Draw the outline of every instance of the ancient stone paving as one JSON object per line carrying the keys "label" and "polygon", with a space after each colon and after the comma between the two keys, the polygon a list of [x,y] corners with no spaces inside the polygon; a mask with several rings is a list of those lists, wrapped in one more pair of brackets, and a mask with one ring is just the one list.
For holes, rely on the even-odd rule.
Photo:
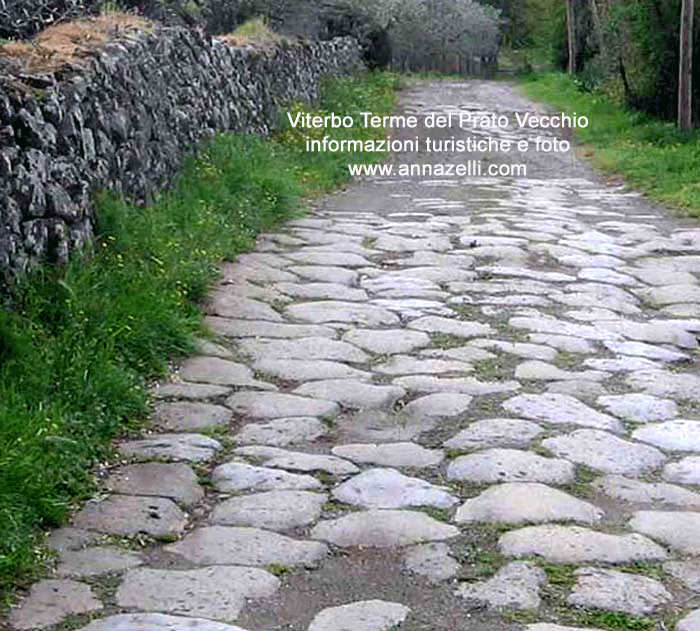
{"label": "ancient stone paving", "polygon": [[[624,629],[700,631],[700,377],[696,365],[700,316],[700,227],[667,216],[621,186],[604,182],[573,156],[521,155],[528,165],[528,178],[369,178],[323,200],[313,214],[260,237],[256,250],[227,265],[209,304],[207,322],[214,335],[169,380],[155,389],[154,426],[140,437],[118,443],[124,461],[110,469],[102,493],[76,514],[71,526],[52,533],[48,543],[56,552],[55,575],[35,584],[10,614],[9,628],[96,631],[379,631],[397,628],[409,631]],[[403,94],[406,112],[510,112],[537,110],[503,82],[422,83]],[[393,161],[451,161],[465,156],[395,155]],[[511,127],[490,133],[510,140],[543,133]],[[421,130],[435,137],[468,132]],[[519,159],[494,153],[488,160]]]}

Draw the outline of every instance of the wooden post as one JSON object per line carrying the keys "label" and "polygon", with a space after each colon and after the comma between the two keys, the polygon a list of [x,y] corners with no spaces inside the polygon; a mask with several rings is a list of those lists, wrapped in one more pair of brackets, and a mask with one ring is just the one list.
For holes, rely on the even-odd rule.
{"label": "wooden post", "polygon": [[682,0],[680,32],[679,79],[678,106],[678,126],[684,130],[692,129],[692,53],[693,25],[693,0]]}
{"label": "wooden post", "polygon": [[568,73],[571,75],[575,74],[575,56],[576,52],[575,39],[575,19],[573,5],[574,0],[565,0],[566,4],[567,29],[568,39],[568,53],[569,57],[568,64]]}

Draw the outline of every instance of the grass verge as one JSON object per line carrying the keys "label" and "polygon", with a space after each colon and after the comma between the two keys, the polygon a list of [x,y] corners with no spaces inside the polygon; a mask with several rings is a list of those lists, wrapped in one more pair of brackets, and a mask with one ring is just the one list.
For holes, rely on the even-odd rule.
{"label": "grass verge", "polygon": [[[282,129],[268,140],[242,135],[220,135],[187,162],[176,184],[147,209],[135,207],[106,192],[96,200],[96,237],[91,247],[75,254],[64,268],[43,267],[8,289],[0,315],[0,577],[0,609],[9,603],[11,590],[38,575],[47,559],[42,536],[43,530],[61,524],[73,508],[94,490],[93,467],[110,456],[109,443],[114,437],[140,425],[150,412],[146,388],[148,380],[166,373],[170,359],[190,353],[202,322],[199,305],[216,277],[218,264],[251,247],[258,232],[299,212],[302,198],[323,191],[347,178],[347,161],[378,161],[383,155],[306,154],[301,130]],[[394,104],[396,77],[381,72],[360,78],[330,81],[325,87],[318,113],[390,112]],[[380,139],[384,130],[348,130],[346,134],[374,134]]]}
{"label": "grass verge", "polygon": [[607,172],[621,174],[633,185],[655,199],[682,211],[689,216],[700,216],[700,182],[697,175],[700,170],[700,130],[685,132],[678,129],[674,123],[660,120],[615,104],[602,93],[580,91],[574,81],[565,74],[552,74],[529,75],[521,84],[526,94],[533,99],[543,101],[568,114],[588,116],[589,126],[575,129],[575,136],[584,143],[595,164]]}

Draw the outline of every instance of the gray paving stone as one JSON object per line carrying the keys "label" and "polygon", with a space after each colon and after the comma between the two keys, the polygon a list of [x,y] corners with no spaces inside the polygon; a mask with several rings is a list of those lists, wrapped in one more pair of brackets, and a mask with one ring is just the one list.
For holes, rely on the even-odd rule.
{"label": "gray paving stone", "polygon": [[277,469],[266,467],[260,467],[241,462],[229,462],[216,467],[211,474],[212,483],[219,492],[257,492],[277,490],[313,490],[322,488],[321,483],[312,476],[291,473]]}
{"label": "gray paving stone", "polygon": [[628,523],[629,527],[665,544],[671,548],[692,555],[700,555],[700,512],[680,511],[657,511],[638,511]]}
{"label": "gray paving stone", "polygon": [[311,537],[342,547],[367,547],[388,548],[404,546],[431,541],[440,541],[458,536],[460,532],[456,527],[442,523],[419,511],[401,510],[365,510],[348,514],[336,519],[320,521],[310,532]]}
{"label": "gray paving stone", "polygon": [[641,393],[629,393],[630,394],[600,396],[597,400],[597,404],[607,409],[610,413],[632,422],[644,423],[669,419],[675,417],[678,413],[678,407],[672,399],[664,399]]}
{"label": "gray paving stone", "polygon": [[156,630],[161,631],[246,631],[240,627],[206,619],[155,613],[137,613],[135,614],[117,614],[89,623],[86,627],[82,627],[77,631],[152,631]]}
{"label": "gray paving stone", "polygon": [[403,388],[392,385],[377,385],[364,383],[355,379],[328,379],[306,383],[294,390],[294,394],[332,401],[336,402],[345,408],[362,409],[390,409],[395,402],[406,394]]}
{"label": "gray paving stone", "polygon": [[447,470],[447,478],[451,480],[462,480],[485,483],[508,482],[538,482],[556,484],[566,484],[572,481],[574,477],[574,466],[569,461],[553,458],[547,458],[531,452],[508,449],[489,449],[484,451],[468,455],[458,457],[449,464]]}
{"label": "gray paving stone", "polygon": [[693,484],[700,485],[700,456],[688,456],[676,462],[667,464],[664,468],[663,473],[663,478],[668,481],[684,484]]}
{"label": "gray paving stone", "polygon": [[598,532],[579,526],[540,525],[526,527],[504,533],[499,540],[499,547],[503,555],[517,557],[537,555],[550,562],[568,564],[574,564],[590,562],[617,563],[630,563],[636,561],[657,561],[666,559],[667,553],[663,548],[646,537],[636,533],[621,535],[614,535]]}
{"label": "gray paving stone", "polygon": [[695,609],[688,614],[677,622],[675,626],[675,631],[700,631],[700,609]]}
{"label": "gray paving stone", "polygon": [[261,444],[282,447],[292,444],[304,442],[312,442],[327,433],[327,426],[314,417],[290,417],[277,419],[264,423],[248,423],[233,437],[237,444]]}
{"label": "gray paving stone", "polygon": [[216,505],[210,516],[210,522],[217,525],[234,526],[247,526],[278,531],[282,531],[309,525],[316,521],[320,516],[322,507],[328,497],[324,494],[305,491],[283,490],[234,497]]}
{"label": "gray paving stone", "polygon": [[52,530],[48,535],[46,542],[47,547],[52,550],[59,553],[70,550],[80,550],[100,541],[102,536],[92,531],[67,526]]}
{"label": "gray paving stone", "polygon": [[445,417],[453,417],[458,416],[466,412],[474,398],[470,395],[451,392],[439,392],[430,394],[415,399],[404,406],[403,411],[406,415],[418,417],[424,416]]}
{"label": "gray paving stone", "polygon": [[[279,588],[279,579],[262,569],[223,565],[189,570],[178,570],[139,568],[128,571],[117,591],[116,598],[118,606],[150,611],[157,611],[232,621],[236,619],[247,600],[272,596]],[[194,623],[191,628],[209,631],[207,627]],[[225,626],[221,631],[228,631]]]}
{"label": "gray paving stone", "polygon": [[212,332],[225,337],[236,338],[249,338],[254,337],[284,339],[293,339],[313,337],[318,338],[333,338],[337,335],[335,329],[329,326],[300,324],[292,324],[259,320],[250,320],[209,316],[205,318],[205,323]]}
{"label": "gray paving stone", "polygon": [[578,380],[576,379],[595,381],[601,381],[610,377],[609,373],[594,370],[584,371],[570,371],[561,369],[554,365],[538,360],[532,360],[521,363],[516,367],[514,375],[516,379],[531,380],[543,380],[547,381],[560,380]]}
{"label": "gray paving stone", "polygon": [[448,295],[440,289],[440,285],[431,280],[411,276],[404,273],[389,272],[376,275],[372,277],[362,279],[360,285],[374,296],[397,296],[402,298],[420,296],[433,296],[437,298]]}
{"label": "gray paving stone", "polygon": [[358,276],[357,272],[343,267],[333,266],[329,265],[325,266],[313,265],[292,265],[287,268],[288,270],[302,278],[311,281],[333,283],[346,285],[350,285],[354,283]]}
{"label": "gray paving stone", "polygon": [[289,359],[345,361],[349,362],[364,363],[369,360],[369,356],[358,348],[346,342],[324,338],[314,337],[306,337],[292,340],[242,340],[239,344],[240,348],[255,359]]}
{"label": "gray paving stone", "polygon": [[629,275],[616,272],[608,268],[587,267],[582,269],[578,273],[578,278],[595,282],[608,283],[616,285],[638,285],[639,281]]}
{"label": "gray paving stone", "polygon": [[520,384],[516,381],[501,381],[493,382],[481,381],[472,377],[437,377],[425,375],[413,375],[395,378],[392,382],[411,393],[458,393],[474,395],[482,395],[513,391],[520,389]]}
{"label": "gray paving stone", "polygon": [[201,434],[185,433],[169,434],[155,434],[142,439],[123,441],[117,444],[117,449],[121,454],[143,460],[158,458],[196,462],[209,461],[222,447],[221,443],[207,436]]}
{"label": "gray paving stone", "polygon": [[598,328],[618,334],[630,339],[653,344],[669,344],[679,347],[689,349],[697,348],[698,343],[694,335],[682,327],[674,325],[672,320],[639,322],[626,320],[613,321],[609,320],[602,320],[594,323]]}
{"label": "gray paving stone", "polygon": [[546,389],[548,393],[557,394],[562,394],[584,399],[594,399],[607,393],[608,392],[600,382],[590,381],[589,380],[570,380],[554,381],[547,384]]}
{"label": "gray paving stone", "polygon": [[474,346],[470,343],[461,347],[441,348],[430,348],[419,351],[418,356],[423,357],[451,359],[455,359],[459,361],[472,362],[488,359],[494,359],[497,355],[480,347]]}
{"label": "gray paving stone", "polygon": [[105,487],[113,492],[130,495],[155,496],[166,497],[184,505],[194,505],[204,497],[204,491],[198,482],[196,474],[189,466],[183,463],[171,463],[149,462],[122,466],[112,470],[104,482]]}
{"label": "gray paving stone", "polygon": [[297,263],[305,265],[319,265],[338,266],[346,268],[352,268],[370,266],[373,265],[369,260],[358,254],[352,252],[334,251],[323,251],[319,250],[313,251],[297,250],[285,254],[286,257]]}
{"label": "gray paving stone", "polygon": [[552,361],[557,356],[557,351],[550,347],[542,344],[535,344],[519,342],[511,342],[488,339],[477,339],[469,341],[469,344],[482,348],[493,348],[511,354],[528,359],[534,359],[544,361]]}
{"label": "gray paving stone", "polygon": [[[596,327],[592,325],[567,322],[550,316],[513,316],[508,321],[508,325],[518,329],[524,329],[536,333],[582,338],[591,341],[601,341],[607,339],[617,339],[618,335],[614,332]],[[533,342],[547,344],[547,337],[530,338]],[[550,346],[553,340],[550,338]]]}
{"label": "gray paving stone", "polygon": [[227,565],[266,566],[273,563],[288,566],[316,567],[321,559],[329,553],[326,545],[317,541],[297,540],[271,531],[247,527],[207,526],[195,529],[186,535],[181,541],[165,546],[164,550],[181,556],[189,561],[198,565]]}
{"label": "gray paving stone", "polygon": [[500,418],[490,418],[474,422],[443,443],[445,447],[452,449],[470,449],[486,447],[515,446],[521,447],[529,445],[543,430],[538,424],[522,419]]}
{"label": "gray paving stone", "polygon": [[417,545],[407,549],[404,555],[404,564],[410,571],[428,578],[432,583],[438,583],[454,577],[460,568],[460,564],[449,554],[449,547],[444,543],[432,542]]}
{"label": "gray paving stone", "polygon": [[287,318],[316,323],[336,322],[351,323],[366,327],[372,327],[399,324],[399,319],[395,314],[388,310],[372,304],[361,304],[354,302],[349,302],[329,300],[320,300],[310,302],[293,304],[284,308],[284,313]]}
{"label": "gray paving stone", "polygon": [[278,283],[273,287],[282,293],[295,298],[332,300],[345,301],[366,301],[369,297],[364,290],[356,288],[351,288],[344,284],[324,282],[308,282],[304,283]]}
{"label": "gray paving stone", "polygon": [[371,374],[357,369],[340,362],[325,360],[270,359],[261,358],[252,365],[254,371],[276,378],[288,381],[302,382],[327,379],[345,379],[350,378],[367,380],[371,379]]}
{"label": "gray paving stone", "polygon": [[203,357],[199,356],[186,360],[179,372],[180,376],[187,381],[207,383],[216,385],[239,386],[269,390],[277,390],[275,385],[254,379],[252,371],[245,365],[216,357]]}
{"label": "gray paving stone", "polygon": [[113,572],[120,572],[124,570],[142,565],[143,561],[139,555],[113,546],[96,546],[77,550],[68,550],[61,553],[59,563],[56,569],[56,574],[61,577],[68,576],[80,577],[89,576],[96,576]]}
{"label": "gray paving stone", "polygon": [[651,423],[635,430],[632,434],[632,438],[651,444],[668,451],[700,451],[700,421],[679,419],[656,423]]}
{"label": "gray paving stone", "polygon": [[572,396],[556,393],[547,394],[523,394],[504,401],[502,405],[504,409],[513,414],[553,424],[569,424],[610,430],[616,432],[622,432],[622,425],[618,419],[596,411]]}
{"label": "gray paving stone", "polygon": [[405,355],[395,355],[387,361],[373,366],[373,371],[378,373],[392,375],[419,374],[437,374],[444,373],[461,374],[468,373],[473,371],[473,366],[468,363],[456,360],[442,359],[421,359]]}
{"label": "gray paving stone", "polygon": [[659,581],[645,576],[601,568],[585,567],[575,571],[577,582],[572,592],[567,599],[567,603],[574,606],[613,611],[619,611],[638,616],[651,614],[671,602],[672,596]]}
{"label": "gray paving stone", "polygon": [[243,297],[227,290],[226,285],[224,288],[216,291],[208,298],[207,311],[212,314],[224,317],[229,317],[254,320],[266,320],[274,322],[281,322],[283,319],[279,313],[263,302],[249,298]]}
{"label": "gray paving stone", "polygon": [[551,623],[535,623],[526,625],[525,630],[528,631],[603,631],[598,628],[588,627],[584,628],[578,627],[565,626]]}
{"label": "gray paving stone", "polygon": [[504,483],[489,488],[477,496],[467,500],[457,510],[455,517],[456,523],[489,522],[516,524],[526,522],[535,523],[565,521],[570,521],[594,524],[602,519],[603,511],[592,504],[576,498],[566,493],[539,483]]}
{"label": "gray paving stone", "polygon": [[339,405],[333,401],[310,398],[288,393],[266,393],[241,391],[234,394],[226,400],[226,405],[238,414],[257,419],[271,419],[294,416],[310,416],[330,419],[335,417],[339,412]]}
{"label": "gray paving stone", "polygon": [[684,561],[668,561],[663,564],[664,571],[680,581],[688,588],[696,592],[700,592],[700,566],[695,560],[688,560]]}
{"label": "gray paving stone", "polygon": [[402,604],[378,600],[366,600],[324,609],[316,615],[309,626],[307,631],[345,631],[351,629],[355,631],[387,631],[400,625],[405,619],[411,610]]}
{"label": "gray paving stone", "polygon": [[372,443],[364,443],[337,445],[331,450],[334,455],[351,460],[356,463],[369,464],[387,467],[405,467],[416,468],[431,467],[440,463],[444,458],[444,451],[437,449],[427,449],[413,442],[397,442],[380,444]]}
{"label": "gray paving stone", "polygon": [[225,396],[231,392],[231,388],[207,384],[177,382],[157,385],[152,391],[153,397],[158,400],[166,399],[205,400],[212,399]]}
{"label": "gray paving stone", "polygon": [[70,615],[87,613],[100,610],[103,606],[89,586],[83,583],[67,579],[49,579],[36,582],[30,589],[29,595],[20,602],[18,606],[11,610],[7,619],[13,629],[24,630],[32,630],[60,623],[65,618]]}
{"label": "gray paving stone", "polygon": [[347,331],[342,337],[342,341],[347,342],[372,353],[389,355],[397,353],[404,353],[430,345],[430,337],[426,332],[403,329],[385,329],[379,330],[354,328]]}
{"label": "gray paving stone", "polygon": [[652,344],[635,341],[606,341],[602,344],[611,351],[623,355],[638,356],[652,360],[658,360],[666,362],[681,361],[688,359],[688,355],[679,351]]}
{"label": "gray paving stone", "polygon": [[130,536],[145,534],[156,537],[170,537],[178,535],[184,531],[186,523],[186,516],[170,499],[159,497],[151,497],[120,495],[112,495],[101,501],[90,501],[74,516],[73,523],[76,527],[113,535]]}
{"label": "gray paving stone", "polygon": [[[371,300],[370,304],[381,307],[393,312],[400,318],[404,320],[426,316],[443,316],[450,317],[455,314],[454,310],[445,306],[443,302],[425,297],[418,297],[406,298],[402,295],[394,297],[388,298],[376,298]],[[433,292],[430,292],[429,297],[434,298]]]}
{"label": "gray paving stone", "polygon": [[528,339],[533,343],[550,347],[566,352],[573,353],[595,353],[595,348],[590,342],[583,338],[571,335],[537,334],[528,334]]}
{"label": "gray paving stone", "polygon": [[700,494],[686,489],[682,487],[666,483],[650,483],[632,479],[617,475],[607,475],[597,479],[592,483],[592,487],[617,500],[638,504],[650,504],[652,508],[667,507],[676,507],[683,508],[696,507],[700,508]]}
{"label": "gray paving stone", "polygon": [[177,402],[163,402],[156,404],[153,420],[156,425],[170,431],[181,431],[196,430],[208,427],[215,427],[225,425],[232,419],[231,411],[223,406],[200,402],[179,401]]}
{"label": "gray paving stone", "polygon": [[482,605],[492,610],[514,610],[521,611],[538,609],[540,605],[539,588],[547,582],[545,571],[530,562],[515,561],[507,564],[488,580],[474,584],[464,583],[455,592],[469,603],[478,606]]}
{"label": "gray paving stone", "polygon": [[352,477],[333,489],[332,494],[335,499],[345,503],[365,508],[390,509],[423,506],[432,506],[440,508],[449,508],[458,502],[457,498],[449,493],[447,488],[434,485],[422,479],[406,476],[391,468],[372,468]]}
{"label": "gray paving stone", "polygon": [[583,429],[544,440],[541,445],[557,455],[568,460],[608,473],[635,475],[657,468],[665,461],[665,457],[657,448],[624,440],[607,432],[596,430]]}
{"label": "gray paving stone", "polygon": [[225,359],[231,359],[234,355],[229,349],[221,344],[216,343],[209,340],[200,338],[196,340],[196,347],[199,354],[209,356],[219,357]]}
{"label": "gray paving stone", "polygon": [[407,326],[410,329],[422,331],[429,333],[441,333],[454,336],[468,338],[490,334],[492,330],[489,324],[478,322],[465,321],[435,316],[424,316],[410,321]]}
{"label": "gray paving stone", "polygon": [[696,284],[676,284],[678,283],[664,286],[657,286],[638,290],[639,294],[652,303],[659,306],[676,303],[693,302],[700,302],[700,287]]}
{"label": "gray paving stone", "polygon": [[614,359],[602,358],[589,358],[584,360],[583,364],[588,367],[598,370],[613,372],[627,372],[641,370],[652,369],[660,367],[659,363],[642,357],[626,356],[620,356]]}
{"label": "gray paving stone", "polygon": [[339,476],[353,474],[359,472],[359,468],[349,461],[338,457],[329,455],[290,451],[275,447],[265,446],[248,446],[235,449],[236,454],[254,458],[263,462],[266,467],[278,468],[304,472],[319,471],[324,471],[329,474]]}

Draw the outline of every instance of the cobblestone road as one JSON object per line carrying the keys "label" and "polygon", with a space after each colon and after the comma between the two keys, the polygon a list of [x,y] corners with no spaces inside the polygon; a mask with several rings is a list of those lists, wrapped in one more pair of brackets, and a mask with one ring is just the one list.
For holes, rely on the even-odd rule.
{"label": "cobblestone road", "polygon": [[[223,267],[224,276],[211,297],[207,322],[219,341],[201,343],[201,355],[186,361],[170,382],[156,389],[157,408],[151,432],[118,445],[126,460],[105,478],[105,494],[76,514],[72,527],[54,532],[50,540],[60,557],[54,578],[37,583],[9,617],[12,629],[80,629],[84,631],[375,631],[560,630],[570,627],[700,631],[700,378],[696,363],[700,317],[700,229],[651,207],[637,195],[605,181],[572,155],[526,153],[522,156],[417,156],[421,162],[479,158],[527,163],[528,178],[368,179],[324,200],[313,214],[261,237],[256,250]],[[402,95],[404,112],[543,112],[502,82],[416,84]],[[500,138],[527,139],[544,133],[512,127],[488,133]],[[442,139],[461,132],[452,129],[421,131]],[[393,156],[395,164],[417,160],[413,156]]]}

